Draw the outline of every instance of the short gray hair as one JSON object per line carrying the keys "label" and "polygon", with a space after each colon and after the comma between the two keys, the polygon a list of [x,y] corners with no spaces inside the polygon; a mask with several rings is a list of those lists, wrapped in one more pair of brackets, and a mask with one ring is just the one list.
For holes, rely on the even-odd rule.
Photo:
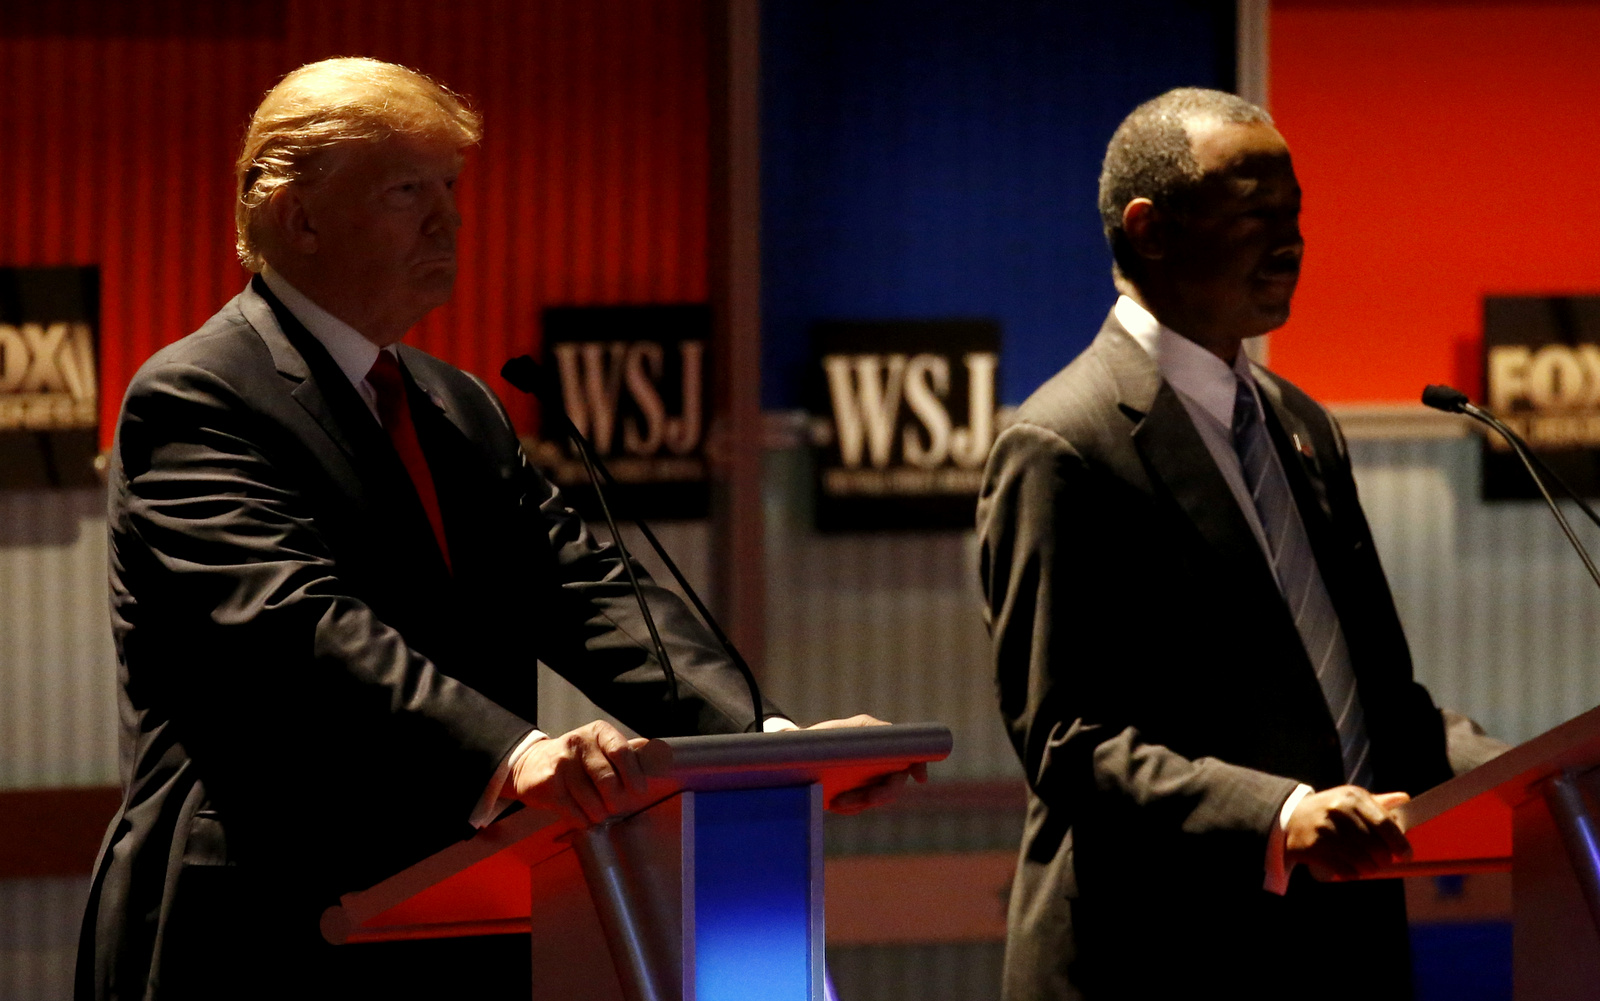
{"label": "short gray hair", "polygon": [[1266,110],[1235,95],[1216,90],[1188,87],[1171,90],[1138,106],[1119,126],[1108,144],[1099,181],[1099,211],[1117,272],[1131,279],[1137,275],[1139,263],[1122,230],[1122,217],[1128,203],[1137,198],[1149,198],[1156,207],[1170,212],[1182,210],[1186,197],[1192,194],[1203,176],[1192,149],[1189,124],[1203,118],[1234,124],[1274,124]]}

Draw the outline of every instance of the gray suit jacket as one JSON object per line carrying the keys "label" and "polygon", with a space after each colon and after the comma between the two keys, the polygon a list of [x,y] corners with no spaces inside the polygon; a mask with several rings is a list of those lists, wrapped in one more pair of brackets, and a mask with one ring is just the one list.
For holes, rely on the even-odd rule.
{"label": "gray suit jacket", "polygon": [[[1343,781],[1336,730],[1291,617],[1256,540],[1182,404],[1150,357],[1111,316],[1089,349],[1032,395],[992,450],[978,512],[984,592],[1001,708],[1032,793],[1011,905],[1004,995],[1009,999],[1180,996],[1206,982],[1228,997],[1269,996],[1311,960],[1360,956],[1360,963],[1329,972],[1319,961],[1313,992],[1336,993],[1379,973],[1400,993],[1409,982],[1405,919],[1399,883],[1321,886],[1300,871],[1282,899],[1262,890],[1266,837],[1285,798],[1300,781],[1322,789]],[[1416,793],[1451,776],[1441,715],[1413,677],[1405,639],[1356,494],[1345,442],[1325,411],[1288,382],[1258,368],[1271,431],[1346,635],[1367,720],[1378,787]]]}
{"label": "gray suit jacket", "polygon": [[326,948],[316,932],[321,908],[470,833],[466,821],[500,760],[537,721],[536,657],[644,734],[740,731],[750,719],[748,691],[713,639],[672,593],[647,583],[652,606],[678,675],[682,701],[671,702],[616,550],[598,545],[548,482],[527,464],[500,403],[481,381],[417,350],[401,347],[411,409],[438,491],[454,570],[446,569],[415,490],[387,437],[327,352],[256,280],[196,333],[156,353],[132,379],[119,422],[109,486],[112,617],[120,670],[124,803],[105,837],[80,944],[79,998],[296,996],[340,990],[339,966],[360,950]]}

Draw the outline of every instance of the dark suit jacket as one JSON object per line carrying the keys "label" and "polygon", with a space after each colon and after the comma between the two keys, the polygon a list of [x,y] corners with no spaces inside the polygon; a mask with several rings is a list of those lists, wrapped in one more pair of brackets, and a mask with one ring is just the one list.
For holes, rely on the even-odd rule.
{"label": "dark suit jacket", "polygon": [[343,955],[318,941],[321,908],[470,833],[466,822],[499,762],[537,720],[536,656],[645,735],[741,731],[750,718],[748,691],[709,635],[671,592],[645,585],[678,674],[681,701],[672,704],[618,557],[592,540],[586,527],[525,459],[500,403],[480,380],[409,347],[400,348],[414,419],[438,489],[454,571],[446,570],[417,495],[387,437],[326,351],[256,280],[199,331],[155,354],[132,380],[119,420],[109,499],[112,615],[119,664],[125,798],[100,854],[80,950],[78,996],[104,998],[265,995],[333,989]]}
{"label": "dark suit jacket", "polygon": [[[1282,899],[1262,890],[1267,835],[1282,804],[1298,782],[1322,789],[1343,782],[1337,733],[1305,651],[1264,555],[1179,398],[1113,315],[1087,350],[1028,399],[992,450],[978,512],[983,582],[1002,712],[1032,792],[1011,909],[1004,995],[1009,999],[1162,997],[1214,992],[1229,997],[1302,996],[1338,993],[1360,983],[1366,996],[1409,991],[1405,917],[1399,882],[1322,886],[1300,871]],[[1271,432],[1347,639],[1366,716],[1378,789],[1417,793],[1451,776],[1440,713],[1413,677],[1407,646],[1357,495],[1344,440],[1328,414],[1293,385],[1257,367]]]}

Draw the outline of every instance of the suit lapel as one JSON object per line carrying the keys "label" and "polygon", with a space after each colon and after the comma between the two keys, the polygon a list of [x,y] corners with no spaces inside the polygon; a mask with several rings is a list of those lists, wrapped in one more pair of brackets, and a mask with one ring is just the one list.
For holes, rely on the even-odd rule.
{"label": "suit lapel", "polygon": [[[362,429],[349,412],[348,401],[340,400],[339,388],[349,389],[349,396],[356,396],[345,378],[331,379],[326,371],[313,371],[313,361],[319,370],[337,368],[321,346],[287,308],[283,306],[258,276],[252,280],[249,291],[256,294],[242,296],[242,307],[246,317],[266,344],[279,374],[295,384],[290,395],[316,422],[348,459],[356,460],[364,451],[357,439]],[[364,409],[365,405],[356,397],[354,401]],[[368,414],[366,424],[375,425]],[[336,410],[336,402],[347,404]]]}
{"label": "suit lapel", "polygon": [[1243,513],[1178,395],[1162,377],[1154,359],[1127,333],[1112,313],[1094,344],[1117,379],[1120,410],[1135,422],[1131,439],[1150,478],[1162,485],[1204,540],[1227,560],[1278,591],[1270,567]]}
{"label": "suit lapel", "polygon": [[358,506],[370,511],[393,510],[405,530],[387,544],[412,550],[407,560],[413,565],[432,565],[442,576],[448,574],[410,477],[384,431],[322,344],[271,293],[257,276],[242,299],[241,309],[266,344],[280,375],[295,384],[290,394],[338,449],[315,448],[325,467]]}

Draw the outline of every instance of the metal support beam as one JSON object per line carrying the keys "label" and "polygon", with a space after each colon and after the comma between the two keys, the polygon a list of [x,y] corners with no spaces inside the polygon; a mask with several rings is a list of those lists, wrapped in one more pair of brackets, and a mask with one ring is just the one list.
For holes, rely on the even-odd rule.
{"label": "metal support beam", "polygon": [[611,825],[600,825],[577,832],[572,841],[610,952],[619,983],[626,1001],[679,1001],[682,991],[673,989],[672,970],[663,968],[658,958],[660,947],[653,948],[635,894],[635,888],[630,885],[614,844]]}
{"label": "metal support beam", "polygon": [[762,478],[762,436],[760,340],[760,16],[759,0],[710,0],[710,230],[708,236],[710,292],[713,315],[713,420],[710,437],[712,476],[712,562],[714,574],[714,604],[730,636],[754,669],[761,668],[765,635]]}
{"label": "metal support beam", "polygon": [[1570,770],[1549,780],[1544,789],[1544,797],[1566,850],[1574,875],[1595,925],[1595,930],[1600,934],[1600,835],[1586,798],[1580,785],[1578,773]]}
{"label": "metal support beam", "polygon": [[1236,30],[1236,94],[1261,107],[1269,107],[1269,0],[1236,0]]}

